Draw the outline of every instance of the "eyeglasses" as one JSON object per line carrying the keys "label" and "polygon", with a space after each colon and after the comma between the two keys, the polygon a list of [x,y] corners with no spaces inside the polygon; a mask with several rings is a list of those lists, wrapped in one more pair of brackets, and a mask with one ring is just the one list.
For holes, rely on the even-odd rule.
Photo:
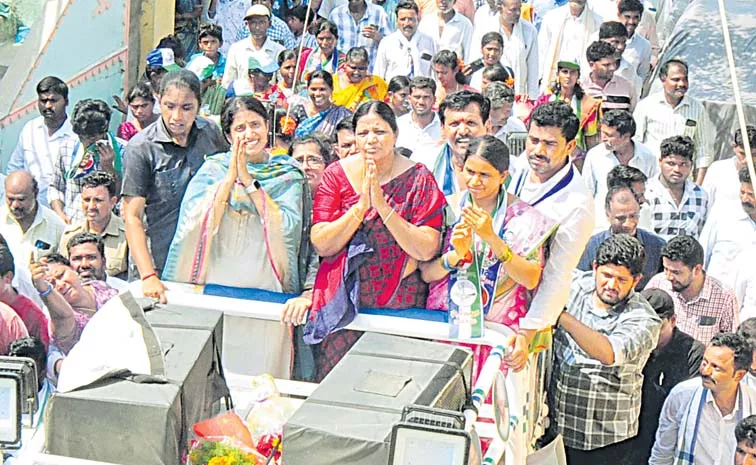
{"label": "eyeglasses", "polygon": [[321,157],[315,156],[304,156],[302,157],[295,157],[295,160],[304,166],[305,165],[315,168],[321,167],[325,165],[325,161]]}

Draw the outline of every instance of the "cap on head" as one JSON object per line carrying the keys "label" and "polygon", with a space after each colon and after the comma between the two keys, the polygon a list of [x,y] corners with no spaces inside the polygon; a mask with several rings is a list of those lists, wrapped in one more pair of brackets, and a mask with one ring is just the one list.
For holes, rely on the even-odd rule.
{"label": "cap on head", "polygon": [[186,69],[192,72],[197,76],[200,81],[212,77],[213,73],[215,69],[215,65],[211,59],[203,55],[198,55],[194,58],[187,64]]}
{"label": "cap on head", "polygon": [[573,70],[580,71],[580,65],[577,58],[569,58],[565,57],[559,59],[557,63],[557,68],[564,68]]}
{"label": "cap on head", "polygon": [[271,14],[269,9],[265,5],[257,4],[250,7],[246,12],[244,18],[245,20],[251,17],[256,16],[264,16],[270,18]]}
{"label": "cap on head", "polygon": [[249,57],[248,64],[248,71],[256,71],[258,70],[266,74],[272,74],[278,70],[278,66],[277,62],[266,53],[259,53]]}
{"label": "cap on head", "polygon": [[149,52],[146,58],[147,65],[153,67],[161,67],[168,71],[174,71],[182,68],[175,63],[175,59],[173,50],[169,48],[158,48]]}

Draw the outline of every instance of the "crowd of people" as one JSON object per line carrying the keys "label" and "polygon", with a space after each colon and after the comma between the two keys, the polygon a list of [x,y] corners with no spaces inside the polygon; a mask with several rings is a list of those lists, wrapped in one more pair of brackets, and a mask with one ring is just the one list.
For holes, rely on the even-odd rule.
{"label": "crowd of people", "polygon": [[[70,102],[68,85],[53,75],[35,83],[40,116],[25,124],[9,161],[0,216],[0,352],[7,354],[19,345],[44,347],[41,363],[52,385],[92,315],[131,281],[140,281],[143,294],[165,303],[172,282],[252,288],[288,294],[280,320],[293,326],[297,378],[319,382],[362,335],[345,328],[362,309],[426,309],[454,313],[463,307],[513,331],[505,359],[507,370],[525,371],[536,334],[553,331],[553,371],[549,386],[550,436],[562,434],[569,464],[744,464],[756,459],[756,239],[756,199],[748,163],[753,163],[756,127],[733,131],[730,151],[714,153],[713,126],[702,104],[689,95],[689,69],[683,57],[658,62],[660,46],[653,13],[639,0],[522,1],[518,0],[311,0],[302,4],[296,0],[183,0],[177,3],[176,30],[146,56],[144,78],[112,105],[96,98]],[[657,65],[661,91],[642,96],[642,86]]]}

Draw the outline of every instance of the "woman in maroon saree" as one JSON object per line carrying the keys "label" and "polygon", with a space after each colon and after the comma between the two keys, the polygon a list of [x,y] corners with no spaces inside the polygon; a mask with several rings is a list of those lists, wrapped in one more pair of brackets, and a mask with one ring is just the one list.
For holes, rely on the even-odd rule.
{"label": "woman in maroon saree", "polygon": [[315,197],[311,238],[313,245],[323,259],[313,288],[313,303],[305,331],[305,343],[313,344],[318,381],[324,377],[360,337],[360,332],[341,329],[352,321],[361,308],[380,308],[401,309],[425,307],[428,287],[421,279],[417,263],[433,258],[439,250],[445,200],[429,170],[394,152],[397,130],[395,117],[388,104],[373,101],[362,104],[354,115],[355,135],[360,155],[343,159],[327,168]]}

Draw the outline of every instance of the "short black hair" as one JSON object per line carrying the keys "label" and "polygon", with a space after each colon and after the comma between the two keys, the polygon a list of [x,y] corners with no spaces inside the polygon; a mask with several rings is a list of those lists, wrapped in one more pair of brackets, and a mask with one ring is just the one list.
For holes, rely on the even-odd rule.
{"label": "short black hair", "polygon": [[540,127],[553,127],[560,128],[563,137],[570,143],[577,135],[580,123],[570,105],[560,100],[552,102],[549,102],[539,106],[532,112],[531,118],[528,124],[528,129],[534,123]]}
{"label": "short black hair", "polygon": [[[751,150],[756,150],[756,126],[752,125],[746,125],[746,132]],[[744,140],[741,128],[738,128],[735,132],[733,136],[733,142],[736,147],[745,148]]]}
{"label": "short black hair", "polygon": [[605,112],[601,121],[601,124],[614,128],[622,135],[630,135],[632,138],[636,132],[636,124],[632,114],[628,111],[619,109],[617,110],[610,110]]}
{"label": "short black hair", "polygon": [[669,70],[670,66],[675,65],[683,67],[685,70],[687,76],[689,69],[687,62],[680,58],[675,57],[668,60],[661,65],[659,75],[660,80],[665,80],[668,75]]}
{"label": "short black hair", "polygon": [[739,170],[738,175],[740,183],[751,183],[751,178],[749,170],[747,166],[745,166]]}
{"label": "short black hair", "polygon": [[441,124],[445,124],[445,110],[461,111],[472,104],[476,104],[479,108],[482,121],[485,125],[489,117],[490,113],[490,101],[478,92],[474,92],[467,90],[463,90],[446,95],[439,107],[438,114]]}
{"label": "short black hair", "polygon": [[756,415],[751,415],[744,418],[737,423],[734,432],[737,444],[744,443],[750,448],[756,447]]}
{"label": "short black hair", "polygon": [[140,81],[135,84],[131,89],[128,94],[126,100],[130,104],[137,98],[142,98],[148,101],[154,101],[154,95],[149,83],[145,81]]}
{"label": "short black hair", "polygon": [[47,76],[39,81],[36,87],[37,94],[52,93],[59,95],[66,100],[68,100],[69,89],[65,82],[59,78],[54,76]]}
{"label": "short black hair", "polygon": [[307,16],[307,12],[308,8],[306,5],[297,5],[292,8],[288,9],[283,16],[284,20],[291,17],[298,19],[299,21],[304,22]]}
{"label": "short black hair", "polygon": [[616,53],[616,48],[612,45],[606,42],[600,41],[595,41],[589,45],[586,51],[586,57],[589,64],[592,63],[597,62],[605,58],[613,58]]}
{"label": "short black hair", "polygon": [[388,84],[388,92],[396,92],[402,89],[409,87],[410,83],[409,79],[406,76],[400,75],[392,77]]}
{"label": "short black hair", "polygon": [[695,150],[695,145],[691,137],[678,135],[676,136],[669,137],[661,141],[660,148],[660,159],[661,159],[671,156],[679,156],[687,159],[693,162]]}
{"label": "short black hair", "polygon": [[51,254],[44,257],[47,264],[60,264],[65,265],[70,267],[70,261],[65,257],[57,253],[53,254]]}
{"label": "short black hair", "polygon": [[624,233],[611,235],[599,245],[596,255],[595,262],[597,266],[610,265],[622,266],[628,269],[635,278],[642,273],[646,258],[646,254],[643,245],[634,237]]}
{"label": "short black hair", "polygon": [[103,260],[105,260],[105,254],[104,243],[99,235],[89,232],[81,232],[83,233],[78,233],[71,237],[67,245],[67,251],[70,258],[71,254],[71,251],[73,247],[83,244],[90,243],[95,244]]}
{"label": "short black hair", "polygon": [[410,81],[409,89],[411,94],[413,89],[429,89],[434,96],[437,88],[436,84],[434,80],[430,78],[422,76],[414,76]]}
{"label": "short black hair", "polygon": [[504,44],[502,35],[499,32],[493,31],[487,33],[482,36],[481,41],[481,48],[488,44],[492,42],[496,42],[503,48]]}
{"label": "short black hair", "polygon": [[15,264],[13,255],[8,246],[6,242],[5,244],[0,244],[0,277],[6,276],[9,272],[13,272],[15,275]]}
{"label": "short black hair", "polygon": [[354,127],[352,115],[346,116],[339,121],[336,125],[333,133],[334,141],[338,143],[338,134],[340,131],[347,130],[354,133]]}
{"label": "short black hair", "polygon": [[611,169],[607,176],[607,185],[609,188],[617,186],[631,187],[633,183],[641,182],[645,184],[647,180],[647,176],[640,170],[631,166],[621,164]]}
{"label": "short black hair", "polygon": [[620,185],[618,186],[613,186],[609,188],[605,198],[605,210],[608,214],[611,208],[611,203],[615,196],[621,192],[627,191],[630,195],[633,200],[637,203],[635,196],[632,190],[629,186]]}
{"label": "short black hair", "polygon": [[84,99],[75,104],[71,119],[72,128],[74,133],[81,137],[100,135],[107,132],[109,127],[112,111],[107,103],[98,99]]}
{"label": "short black hair", "polygon": [[202,39],[206,37],[212,37],[218,39],[222,45],[223,43],[223,31],[222,26],[214,23],[201,23],[198,29],[198,34],[197,38],[198,42]]}
{"label": "short black hair", "polygon": [[599,29],[599,40],[608,39],[618,37],[628,37],[628,33],[627,29],[624,24],[618,21],[609,21],[602,23]]}
{"label": "short black hair", "polygon": [[95,171],[86,176],[82,180],[82,184],[81,188],[88,187],[98,187],[102,186],[106,188],[110,197],[117,196],[117,186],[115,177],[110,173],[103,171]]}
{"label": "short black hair", "polygon": [[748,371],[752,363],[753,357],[753,350],[751,345],[744,336],[736,333],[728,332],[723,332],[713,336],[709,344],[711,347],[726,347],[732,350],[734,354],[734,360],[735,370],[744,370]]}
{"label": "short black hair", "polygon": [[642,15],[644,11],[644,6],[642,2],[638,0],[620,0],[618,7],[618,11],[620,15],[624,12],[638,12]]}
{"label": "short black hair", "polygon": [[412,10],[419,14],[419,7],[414,1],[410,0],[400,0],[395,9],[397,17],[400,10]]}
{"label": "short black hair", "polygon": [[737,333],[743,336],[748,340],[752,347],[752,350],[756,351],[756,317],[751,317],[741,322],[737,329]]}
{"label": "short black hair", "polygon": [[662,258],[666,258],[671,261],[681,262],[686,266],[691,269],[698,265],[703,265],[704,257],[704,252],[700,243],[693,236],[676,236],[668,241],[666,245],[662,248]]}
{"label": "short black hair", "polygon": [[502,82],[491,82],[483,93],[484,96],[490,100],[492,109],[500,108],[506,104],[514,103],[515,94],[513,89]]}
{"label": "short black hair", "polygon": [[37,370],[38,382],[39,386],[41,387],[45,378],[47,359],[47,349],[44,344],[39,338],[32,336],[28,336],[11,341],[8,347],[8,355],[12,357],[26,357],[31,359],[35,362]]}

